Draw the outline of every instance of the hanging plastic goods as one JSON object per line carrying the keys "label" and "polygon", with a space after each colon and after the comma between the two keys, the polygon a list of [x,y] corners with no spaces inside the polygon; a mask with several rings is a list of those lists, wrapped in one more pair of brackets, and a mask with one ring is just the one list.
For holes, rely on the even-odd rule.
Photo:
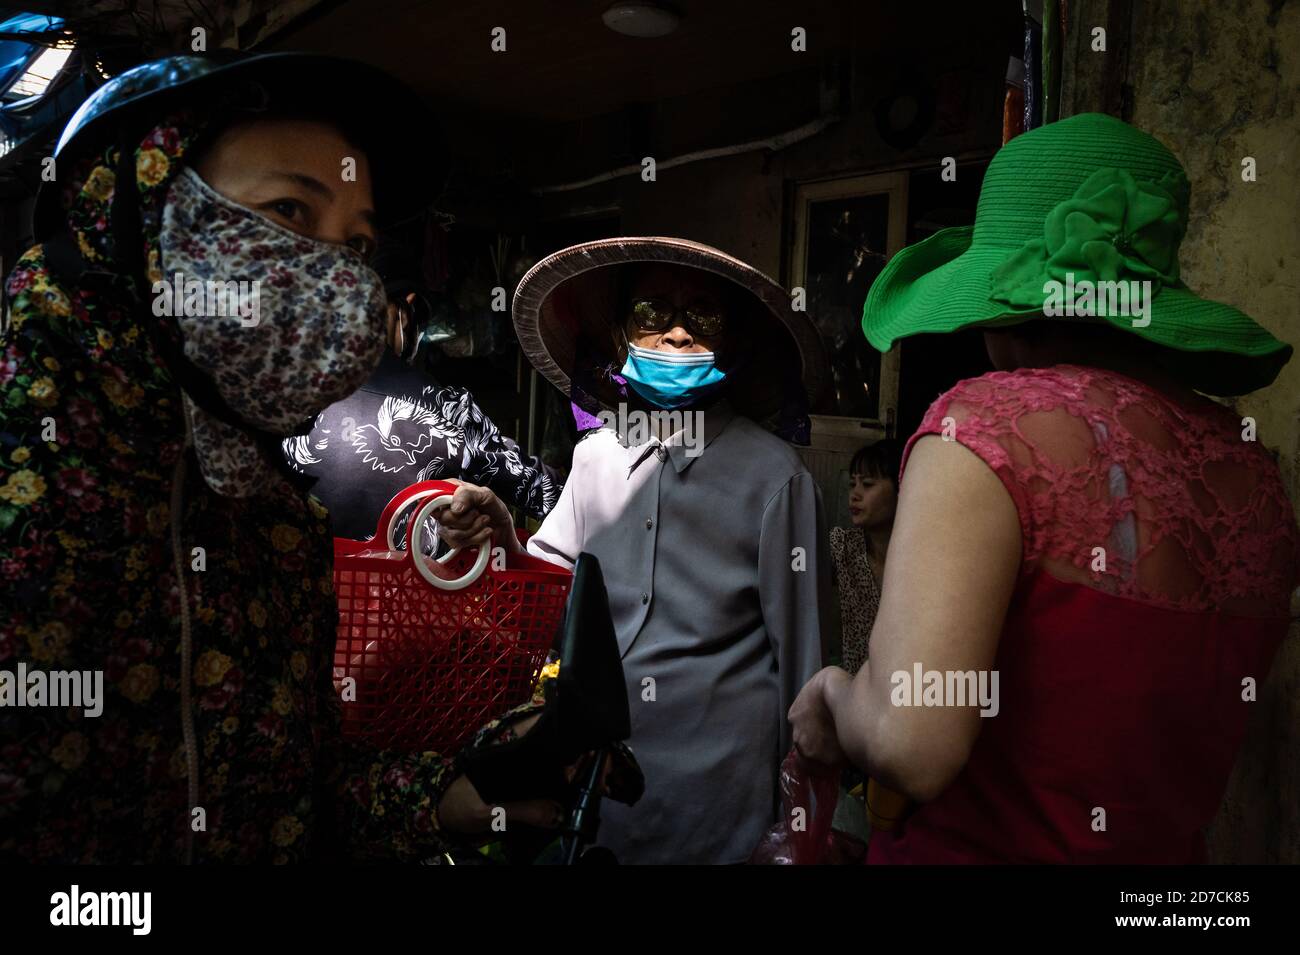
{"label": "hanging plastic goods", "polygon": [[1012,56],[1009,61],[1006,78],[1006,93],[1004,105],[1002,143],[1005,144],[1025,131],[1025,65],[1023,60]]}
{"label": "hanging plastic goods", "polygon": [[455,338],[458,332],[455,326],[455,309],[446,297],[439,297],[430,305],[430,318],[421,328],[419,339],[416,349],[418,354],[420,346],[439,344]]}
{"label": "hanging plastic goods", "polygon": [[438,341],[439,346],[448,357],[457,358],[469,358],[491,355],[497,350],[501,339],[499,321],[492,312],[486,310],[474,312],[462,312],[455,321],[455,336]]}
{"label": "hanging plastic goods", "polygon": [[[435,561],[421,554],[426,523],[435,509],[449,503],[456,487],[444,481],[425,481],[397,493],[381,514],[374,540],[365,542],[336,538],[334,580],[339,609],[339,627],[334,663],[334,681],[343,703],[345,733],[381,748],[452,751],[468,740],[481,725],[527,700],[561,621],[572,578],[568,570],[526,555],[509,555],[505,569],[494,569],[488,547],[469,552],[452,551]],[[412,507],[411,538],[404,549],[394,539],[399,518]]]}
{"label": "hanging plastic goods", "polygon": [[1024,78],[1023,131],[1029,131],[1042,125],[1043,92],[1042,83],[1042,4],[1028,0],[1021,0],[1024,16]]}

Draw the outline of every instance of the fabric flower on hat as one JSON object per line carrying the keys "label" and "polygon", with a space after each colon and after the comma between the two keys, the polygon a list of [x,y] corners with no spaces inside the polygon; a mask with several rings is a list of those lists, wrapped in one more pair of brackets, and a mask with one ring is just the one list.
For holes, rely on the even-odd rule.
{"label": "fabric flower on hat", "polygon": [[1044,237],[1026,243],[990,274],[992,299],[1014,306],[1042,306],[1047,296],[1043,286],[1049,281],[1065,282],[1067,273],[1072,273],[1074,282],[1151,281],[1153,293],[1165,286],[1179,286],[1178,248],[1186,229],[1190,185],[1183,174],[1167,174],[1157,181],[1135,179],[1126,169],[1104,168],[1092,173],[1070,198],[1053,207],[1044,220]]}

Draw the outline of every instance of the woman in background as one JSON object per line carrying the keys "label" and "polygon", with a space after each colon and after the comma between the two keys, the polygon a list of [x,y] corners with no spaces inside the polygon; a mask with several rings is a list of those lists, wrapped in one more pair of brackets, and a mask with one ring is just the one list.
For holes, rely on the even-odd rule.
{"label": "woman in background", "polygon": [[851,675],[857,673],[868,654],[868,641],[879,605],[886,553],[893,526],[898,494],[897,481],[900,447],[896,440],[888,438],[859,449],[851,459],[849,506],[851,528],[832,527],[830,536],[834,581],[839,594],[841,613],[841,666]]}
{"label": "woman in background", "polygon": [[[859,449],[851,459],[849,505],[851,528],[833,527],[830,534],[834,581],[840,600],[841,668],[855,676],[869,657],[869,637],[879,609],[886,557],[897,508],[901,443],[890,437]],[[907,807],[907,798],[868,779],[854,766],[845,766],[841,783],[848,797],[863,802],[866,814],[864,821],[859,812],[847,811],[843,794],[835,828],[858,842],[841,841],[848,860],[859,861],[870,832],[892,829]]]}

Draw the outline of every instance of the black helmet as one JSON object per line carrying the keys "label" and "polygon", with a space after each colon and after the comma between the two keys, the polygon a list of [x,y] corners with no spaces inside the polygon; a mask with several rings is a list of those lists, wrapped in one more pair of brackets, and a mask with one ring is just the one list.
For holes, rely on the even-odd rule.
{"label": "black helmet", "polygon": [[[420,214],[435,196],[438,183],[429,158],[433,154],[434,118],[419,96],[381,70],[359,61],[307,53],[240,54],[224,52],[173,56],[141,64],[108,81],[85,100],[66,125],[55,148],[55,158],[70,158],[106,144],[122,131],[135,132],[131,126],[159,120],[169,110],[197,102],[267,108],[286,103],[334,116],[359,138],[374,171],[377,215],[382,226]],[[39,242],[63,226],[58,188],[45,183],[38,193],[34,214],[34,236]],[[420,146],[416,151],[404,146],[403,125],[418,129]]]}

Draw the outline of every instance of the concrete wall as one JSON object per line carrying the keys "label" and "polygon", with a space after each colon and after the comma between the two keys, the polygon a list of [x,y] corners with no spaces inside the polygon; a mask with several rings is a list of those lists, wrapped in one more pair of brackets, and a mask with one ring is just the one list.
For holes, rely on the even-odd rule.
{"label": "concrete wall", "polygon": [[[1064,104],[1067,113],[1097,108],[1116,114],[1163,140],[1183,160],[1193,187],[1188,235],[1181,254],[1182,276],[1191,289],[1242,309],[1283,340],[1300,346],[1300,225],[1296,162],[1300,149],[1296,106],[1300,83],[1300,5],[1254,0],[1191,4],[1174,0],[1086,1],[1074,5],[1067,56]],[[1224,862],[1300,862],[1300,628],[1294,625],[1256,705],[1251,730],[1210,840],[1212,859]],[[1277,454],[1294,503],[1300,500],[1300,359],[1294,359],[1272,386],[1234,402],[1241,414],[1257,419],[1259,439]],[[1093,27],[1109,25],[1107,53],[1094,53],[1087,44]],[[1241,161],[1249,156],[1257,162],[1257,182],[1243,182]]]}

